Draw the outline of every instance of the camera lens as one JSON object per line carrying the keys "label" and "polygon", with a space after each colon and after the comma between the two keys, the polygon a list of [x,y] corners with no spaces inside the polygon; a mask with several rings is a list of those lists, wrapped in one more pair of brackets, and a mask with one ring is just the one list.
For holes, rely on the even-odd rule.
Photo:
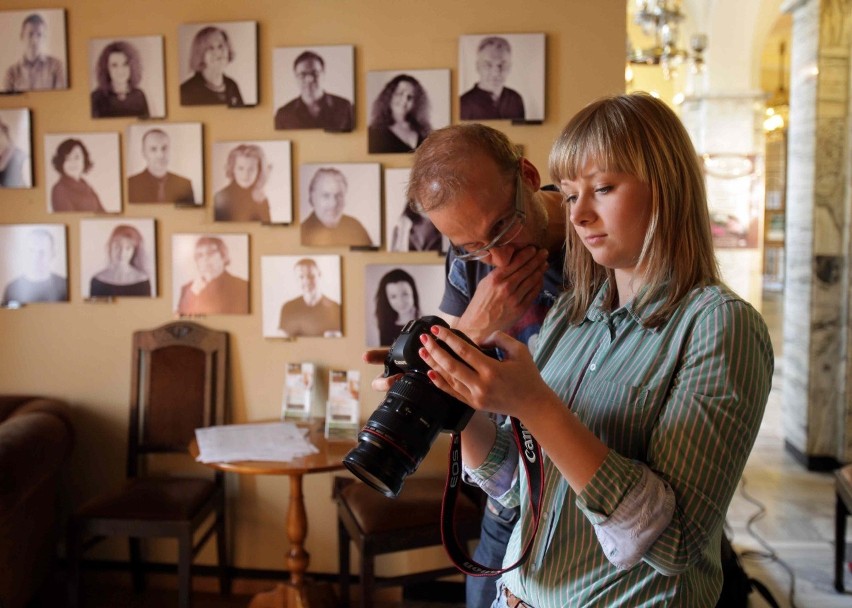
{"label": "camera lens", "polygon": [[375,489],[390,497],[395,497],[399,494],[405,477],[415,471],[442,429],[442,422],[447,416],[447,410],[456,401],[438,389],[419,373],[407,372],[391,388],[386,397],[370,417],[358,436],[359,442],[344,458],[343,465],[360,479]]}

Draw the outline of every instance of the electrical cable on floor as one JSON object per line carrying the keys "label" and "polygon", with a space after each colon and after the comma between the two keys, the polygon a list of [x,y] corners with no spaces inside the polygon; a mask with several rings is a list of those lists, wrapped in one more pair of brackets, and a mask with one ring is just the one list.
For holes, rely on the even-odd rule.
{"label": "electrical cable on floor", "polygon": [[798,608],[795,602],[795,594],[796,578],[793,569],[782,559],[778,555],[771,545],[754,530],[753,525],[765,516],[767,510],[765,506],[746,491],[746,478],[743,474],[740,483],[740,493],[744,500],[757,507],[758,511],[749,517],[746,523],[746,530],[753,539],[765,549],[765,551],[751,550],[745,550],[738,554],[744,559],[761,560],[766,560],[781,566],[788,574],[790,581],[788,598],[791,608]]}

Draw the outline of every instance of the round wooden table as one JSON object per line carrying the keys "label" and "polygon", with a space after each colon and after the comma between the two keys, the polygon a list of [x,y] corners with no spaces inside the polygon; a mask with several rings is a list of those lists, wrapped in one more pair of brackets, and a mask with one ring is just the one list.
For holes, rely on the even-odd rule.
{"label": "round wooden table", "polygon": [[[356,442],[343,440],[330,441],[325,438],[322,424],[315,423],[308,426],[310,442],[318,449],[317,453],[287,461],[249,461],[204,463],[208,466],[224,471],[242,474],[271,475],[287,475],[290,480],[290,492],[287,519],[287,534],[290,545],[287,561],[290,577],[289,584],[279,584],[274,590],[255,595],[248,608],[306,608],[320,606],[336,607],[338,603],[333,591],[329,585],[315,585],[306,580],[305,574],[309,563],[309,555],[304,546],[308,530],[308,523],[303,494],[303,475],[344,469],[341,461]],[[194,458],[200,453],[194,439],[189,447]]]}

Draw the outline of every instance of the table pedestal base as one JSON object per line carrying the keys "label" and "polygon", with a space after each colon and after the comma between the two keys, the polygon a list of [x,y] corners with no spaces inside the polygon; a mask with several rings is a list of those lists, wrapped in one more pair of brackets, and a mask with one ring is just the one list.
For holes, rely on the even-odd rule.
{"label": "table pedestal base", "polygon": [[259,593],[252,598],[248,608],[336,608],[339,604],[333,588],[330,584],[307,581],[303,587],[297,588],[289,584],[279,584],[271,591]]}

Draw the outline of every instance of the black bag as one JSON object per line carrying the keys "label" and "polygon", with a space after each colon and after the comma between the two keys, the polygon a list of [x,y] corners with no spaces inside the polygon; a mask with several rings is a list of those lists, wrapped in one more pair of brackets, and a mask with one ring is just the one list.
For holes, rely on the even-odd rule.
{"label": "black bag", "polygon": [[756,590],[772,608],[780,608],[778,603],[764,584],[756,579],[749,577],[743,568],[738,557],[726,535],[723,533],[721,541],[721,558],[723,574],[723,587],[715,608],[748,608],[748,597],[751,592]]}

